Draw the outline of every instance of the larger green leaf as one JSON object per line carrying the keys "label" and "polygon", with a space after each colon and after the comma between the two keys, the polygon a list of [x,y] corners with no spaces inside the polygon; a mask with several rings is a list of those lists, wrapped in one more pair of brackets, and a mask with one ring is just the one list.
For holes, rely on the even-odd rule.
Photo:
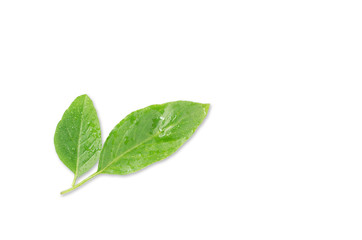
{"label": "larger green leaf", "polygon": [[189,139],[206,116],[209,108],[209,104],[203,104],[185,101],[178,101],[157,105],[152,105],[143,109],[131,113],[114,128],[107,139],[102,150],[99,163],[98,173],[117,174],[123,175],[135,172],[153,163],[166,158],[176,151],[183,143]]}
{"label": "larger green leaf", "polygon": [[100,126],[96,111],[90,98],[86,95],[82,95],[77,97],[66,111],[57,126],[54,138],[55,149],[60,159],[74,174],[73,186],[78,177],[92,168],[98,160],[102,146]]}

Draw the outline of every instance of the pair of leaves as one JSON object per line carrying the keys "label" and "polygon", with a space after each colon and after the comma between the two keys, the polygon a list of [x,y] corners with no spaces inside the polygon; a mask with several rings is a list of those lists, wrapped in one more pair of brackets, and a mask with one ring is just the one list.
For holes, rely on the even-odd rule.
{"label": "pair of leaves", "polygon": [[[63,116],[57,127],[54,140],[56,151],[59,157],[63,162],[74,174],[73,187],[61,193],[65,193],[73,190],[92,178],[100,174],[116,174],[123,175],[135,172],[151,164],[166,158],[176,151],[183,143],[189,139],[206,116],[210,105],[186,101],[181,101],[171,102],[159,105],[153,105],[131,113],[118,124],[111,132],[102,149],[100,126],[96,111],[90,98],[86,95],[82,95],[75,99]],[[95,165],[99,158],[98,171],[78,184],[75,184],[77,178]]]}

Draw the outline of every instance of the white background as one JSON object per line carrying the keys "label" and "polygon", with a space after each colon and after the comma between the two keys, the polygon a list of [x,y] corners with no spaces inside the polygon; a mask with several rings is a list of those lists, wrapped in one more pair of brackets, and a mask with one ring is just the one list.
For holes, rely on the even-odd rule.
{"label": "white background", "polygon": [[[362,239],[362,13],[361,1],[281,1],[201,0],[59,1],[31,1],[1,0],[0,5],[0,102],[1,106],[0,239],[123,239],[128,240],[243,239],[304,239]],[[58,194],[70,186],[73,176],[57,157],[53,143],[55,127],[66,109],[77,96],[86,93],[94,100],[101,123],[103,142],[115,125],[130,112],[154,104],[177,100],[187,100],[211,104],[209,115],[191,140],[170,158],[130,176],[100,176],[65,197]]]}

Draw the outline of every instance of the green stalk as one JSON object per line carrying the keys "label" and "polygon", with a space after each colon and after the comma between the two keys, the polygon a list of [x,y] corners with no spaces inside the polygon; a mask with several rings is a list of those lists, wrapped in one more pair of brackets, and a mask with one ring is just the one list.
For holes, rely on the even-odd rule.
{"label": "green stalk", "polygon": [[74,190],[82,185],[93,178],[101,173],[102,172],[96,172],[94,173],[79,183],[75,185],[68,189],[61,192],[62,195],[70,192]]}
{"label": "green stalk", "polygon": [[77,177],[75,173],[74,178],[72,183],[72,187],[75,185]]}

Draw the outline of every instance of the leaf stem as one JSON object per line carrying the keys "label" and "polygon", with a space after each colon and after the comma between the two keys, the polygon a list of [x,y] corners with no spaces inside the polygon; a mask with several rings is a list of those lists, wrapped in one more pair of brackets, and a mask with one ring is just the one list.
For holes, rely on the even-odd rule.
{"label": "leaf stem", "polygon": [[62,195],[70,192],[74,190],[82,185],[93,178],[101,173],[101,171],[98,171],[94,173],[79,183],[75,185],[74,185],[70,188],[61,192]]}
{"label": "leaf stem", "polygon": [[76,182],[77,176],[75,174],[74,177],[72,184],[72,186],[73,188]]}

